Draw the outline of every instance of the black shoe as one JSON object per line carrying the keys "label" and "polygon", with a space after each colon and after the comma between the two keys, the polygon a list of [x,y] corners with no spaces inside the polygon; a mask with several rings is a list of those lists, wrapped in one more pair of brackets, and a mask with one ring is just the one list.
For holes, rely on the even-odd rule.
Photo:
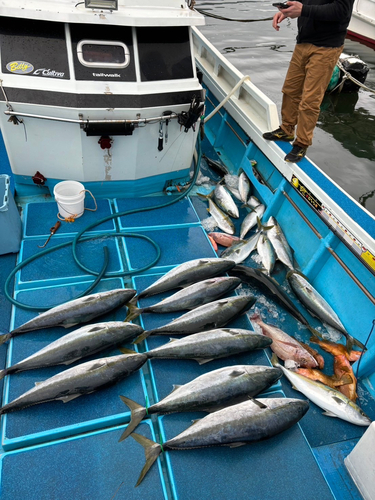
{"label": "black shoe", "polygon": [[305,157],[307,149],[297,145],[294,145],[291,151],[285,156],[284,160],[287,162],[297,163],[298,162],[303,158]]}
{"label": "black shoe", "polygon": [[273,141],[277,141],[279,140],[283,141],[290,142],[294,140],[294,135],[290,135],[286,134],[279,126],[279,128],[271,132],[267,132],[263,134],[263,138],[267,140]]}

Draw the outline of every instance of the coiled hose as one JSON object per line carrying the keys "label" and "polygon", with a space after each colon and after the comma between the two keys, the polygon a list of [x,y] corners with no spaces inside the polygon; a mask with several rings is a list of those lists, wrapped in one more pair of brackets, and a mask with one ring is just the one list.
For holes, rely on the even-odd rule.
{"label": "coiled hose", "polygon": [[128,276],[141,273],[155,265],[160,258],[161,252],[159,245],[147,236],[136,233],[124,233],[120,232],[112,233],[105,232],[100,234],[82,237],[84,233],[101,224],[109,220],[135,213],[150,211],[156,209],[163,208],[176,203],[189,194],[195,183],[199,173],[199,168],[202,154],[200,134],[198,132],[197,145],[197,153],[195,156],[195,162],[194,173],[190,185],[187,190],[175,198],[159,205],[134,209],[109,215],[91,224],[82,230],[77,234],[72,242],[65,242],[53,247],[48,248],[18,264],[12,271],[6,279],[4,287],[4,292],[7,299],[14,305],[20,308],[31,311],[45,311],[55,306],[33,306],[21,303],[12,297],[8,289],[12,280],[16,274],[20,270],[31,262],[61,248],[72,245],[72,251],[74,260],[79,267],[86,272],[96,277],[95,281],[84,291],[71,300],[77,299],[90,293],[95,287],[101,279],[107,277],[106,272],[109,260],[108,248],[104,245],[104,264],[102,270],[99,272],[92,270],[85,266],[79,259],[77,255],[77,243],[85,241],[100,238],[116,236],[138,238],[148,241],[155,249],[157,254],[154,260],[142,268],[110,274],[110,277],[117,277]]}

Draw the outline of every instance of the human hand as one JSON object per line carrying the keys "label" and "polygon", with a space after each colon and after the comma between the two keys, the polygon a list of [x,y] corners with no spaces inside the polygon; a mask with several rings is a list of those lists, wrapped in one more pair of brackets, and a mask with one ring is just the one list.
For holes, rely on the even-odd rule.
{"label": "human hand", "polygon": [[283,14],[285,19],[286,18],[288,17],[292,19],[302,16],[301,15],[303,5],[301,2],[295,1],[286,1],[288,2],[284,2],[289,6],[287,8],[279,9],[279,13]]}
{"label": "human hand", "polygon": [[274,15],[272,23],[273,28],[277,31],[279,31],[280,27],[279,28],[279,23],[280,23],[288,16],[283,15],[283,13],[280,9],[280,11]]}

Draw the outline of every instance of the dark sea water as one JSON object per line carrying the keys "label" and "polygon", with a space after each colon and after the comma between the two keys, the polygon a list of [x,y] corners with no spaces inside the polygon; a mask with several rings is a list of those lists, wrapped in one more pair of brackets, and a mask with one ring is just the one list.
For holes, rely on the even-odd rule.
{"label": "dark sea water", "polygon": [[[368,65],[369,71],[365,84],[372,92],[362,89],[354,93],[344,93],[326,96],[323,102],[318,123],[314,133],[313,145],[308,149],[308,156],[340,186],[371,213],[375,215],[375,50],[355,41],[346,39],[344,49],[345,54],[357,56]],[[280,117],[281,89],[294,47],[297,31],[296,20],[286,20],[281,23],[279,33],[272,28],[272,21],[261,21],[263,19],[272,17],[277,10],[272,6],[272,1],[246,0],[239,1],[233,0],[196,0],[196,8],[221,16],[236,19],[256,19],[260,21],[249,23],[225,21],[206,17],[206,26],[199,29],[221,53],[225,55],[232,64],[244,74],[250,76],[253,83],[277,104]]]}

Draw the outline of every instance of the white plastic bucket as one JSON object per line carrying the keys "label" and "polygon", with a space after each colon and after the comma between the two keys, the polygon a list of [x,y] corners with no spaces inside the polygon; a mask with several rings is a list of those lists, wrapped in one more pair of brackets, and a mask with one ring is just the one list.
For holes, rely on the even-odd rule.
{"label": "white plastic bucket", "polygon": [[63,218],[67,218],[72,217],[76,218],[81,217],[84,211],[85,189],[84,185],[76,181],[63,181],[55,185],[54,190],[54,196],[58,205],[59,213]]}

